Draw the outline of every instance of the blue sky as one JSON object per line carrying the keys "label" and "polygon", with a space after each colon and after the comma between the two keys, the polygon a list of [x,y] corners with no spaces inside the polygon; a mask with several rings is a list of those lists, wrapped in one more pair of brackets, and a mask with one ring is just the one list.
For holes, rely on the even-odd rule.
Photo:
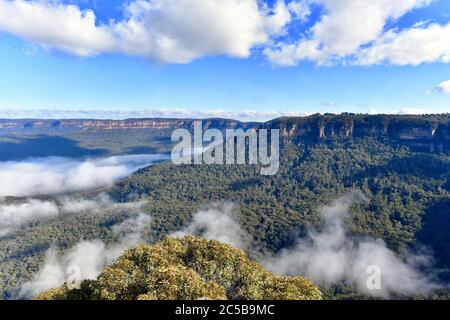
{"label": "blue sky", "polygon": [[[361,0],[376,7],[368,13],[344,0],[340,6],[333,0],[271,2],[251,7],[252,0],[241,0],[249,3],[248,10],[228,8],[230,16],[220,24],[215,19],[194,25],[200,19],[193,19],[173,26],[171,15],[177,17],[168,0],[154,0],[147,3],[160,3],[160,12],[142,5],[132,10],[122,1],[65,1],[60,2],[29,1],[34,7],[18,7],[19,1],[0,0],[0,16],[13,13],[27,21],[26,10],[48,10],[49,14],[21,24],[0,22],[0,115],[29,110],[120,110],[125,111],[177,110],[208,115],[220,110],[235,115],[246,110],[264,114],[262,118],[280,114],[327,112],[450,113],[450,86],[441,85],[450,79],[450,30],[450,1],[402,0],[405,4],[386,9],[383,0]],[[90,8],[97,18],[87,35],[78,41],[71,41],[75,34],[82,33],[83,23],[58,27],[59,16],[64,17],[69,2],[80,12]],[[219,0],[209,0],[213,7],[217,1],[219,7],[203,8],[198,0],[179,0],[200,14],[209,14],[208,10],[222,10]],[[128,28],[131,20],[142,24],[144,32],[133,38],[114,26],[122,23]],[[351,21],[342,26],[325,22],[339,19],[346,11],[361,16],[371,13],[368,19]],[[146,42],[147,37],[157,39],[168,34],[174,42],[171,48],[155,48],[154,42]],[[379,31],[364,23],[374,14],[374,9]],[[254,23],[239,25],[238,21],[247,16],[255,16]],[[214,31],[221,42],[203,31],[203,27]],[[406,48],[404,52],[398,52],[396,41]],[[431,49],[424,39],[438,43]],[[285,14],[276,11],[277,6],[283,6]],[[104,32],[96,38],[88,38],[96,32]],[[48,28],[49,18],[56,22]],[[250,33],[256,26],[262,30]],[[294,11],[302,5],[303,11]],[[230,27],[230,23],[236,23],[237,27]],[[232,20],[235,13],[238,20]],[[420,31],[423,35],[415,38]]]}

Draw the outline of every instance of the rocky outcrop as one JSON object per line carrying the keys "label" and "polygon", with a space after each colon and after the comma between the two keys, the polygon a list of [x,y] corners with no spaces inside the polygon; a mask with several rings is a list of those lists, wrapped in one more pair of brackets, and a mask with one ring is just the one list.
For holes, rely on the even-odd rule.
{"label": "rocky outcrop", "polygon": [[305,140],[315,142],[322,141],[328,139],[341,139],[372,136],[379,138],[386,138],[393,142],[406,145],[420,151],[441,152],[450,152],[450,115],[446,114],[442,115],[431,115],[419,116],[407,115],[403,116],[389,115],[365,115],[343,114],[341,115],[314,115],[309,117],[297,118],[284,118],[276,119],[264,125],[270,128],[276,128],[280,129],[281,135],[286,138],[293,140]]}

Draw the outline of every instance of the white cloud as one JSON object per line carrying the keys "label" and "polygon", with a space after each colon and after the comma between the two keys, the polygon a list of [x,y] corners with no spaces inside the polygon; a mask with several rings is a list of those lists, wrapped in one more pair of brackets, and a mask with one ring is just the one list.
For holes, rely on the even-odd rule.
{"label": "white cloud", "polygon": [[322,103],[323,106],[335,108],[339,106],[337,102],[333,101],[330,101]]}
{"label": "white cloud", "polygon": [[370,46],[360,51],[357,55],[356,64],[363,65],[371,65],[383,63],[387,63],[395,65],[417,65],[425,63],[441,62],[446,63],[450,63],[450,24],[445,25],[433,24],[415,27],[400,32],[393,30],[388,31],[380,37]]}
{"label": "white cloud", "polygon": [[266,48],[265,53],[270,60],[276,64],[287,66],[295,65],[304,60],[311,60],[323,65],[329,64],[336,60],[343,61],[358,53],[363,45],[367,45],[383,36],[383,30],[388,21],[397,19],[413,9],[431,4],[431,0],[400,0],[396,1],[386,0],[343,0],[339,1],[329,0],[311,0],[310,2],[325,6],[325,12],[312,28],[299,41],[292,43],[280,43],[274,48]]}
{"label": "white cloud", "polygon": [[[321,211],[325,219],[325,225],[319,230],[311,229],[306,237],[298,239],[297,243],[293,248],[283,250],[276,256],[268,259],[264,262],[267,267],[277,273],[282,274],[295,275],[299,274],[304,275],[319,284],[330,285],[345,281],[356,286],[360,292],[375,296],[388,297],[393,294],[414,294],[426,292],[436,286],[420,271],[418,263],[423,266],[429,262],[428,257],[421,255],[409,255],[409,259],[403,260],[390,250],[382,240],[353,238],[347,234],[345,228],[345,220],[348,216],[349,207],[356,202],[365,201],[361,193],[353,193],[334,201],[331,205],[324,207]],[[380,272],[380,289],[369,288],[367,284],[370,275],[367,269],[372,266],[376,266]]]}
{"label": "white cloud", "polygon": [[146,227],[151,223],[151,217],[140,212],[136,217],[128,219],[112,230],[118,233],[125,233],[120,241],[116,244],[108,245],[99,240],[86,241],[82,241],[73,247],[64,255],[58,255],[55,248],[50,249],[46,255],[45,261],[40,269],[34,276],[32,280],[23,284],[18,296],[22,298],[29,298],[34,296],[45,290],[58,287],[66,283],[70,285],[77,285],[81,280],[90,279],[95,279],[103,270],[108,265],[121,255],[123,251],[136,245],[141,241],[142,233]]}
{"label": "white cloud", "polygon": [[209,240],[217,240],[234,246],[240,248],[244,248],[247,243],[247,234],[242,229],[234,214],[234,209],[232,204],[222,204],[222,205],[211,208],[205,211],[200,211],[194,215],[191,223],[184,229],[173,234],[172,236],[179,237],[183,237],[187,235],[193,235],[200,236]]}
{"label": "white cloud", "polygon": [[49,48],[56,48],[73,54],[85,56],[101,53],[117,52],[144,57],[165,63],[186,63],[203,56],[212,55],[228,55],[234,57],[248,57],[252,48],[268,42],[271,35],[279,34],[292,17],[282,0],[272,8],[260,5],[258,0],[134,0],[125,6],[125,19],[102,24],[97,23],[94,12],[89,10],[81,11],[78,6],[62,4],[57,1],[48,1],[0,0],[0,30],[43,45]]}
{"label": "white cloud", "polygon": [[300,112],[264,111],[245,110],[233,112],[220,109],[207,111],[182,109],[177,108],[173,109],[133,110],[126,111],[114,110],[16,110],[0,109],[0,118],[7,119],[86,119],[117,119],[140,118],[188,118],[195,119],[216,118],[216,117],[246,121],[265,121],[280,117],[289,116],[297,117],[309,115],[311,113]]}
{"label": "white cloud", "polygon": [[298,0],[296,1],[291,1],[288,5],[289,10],[294,14],[295,18],[304,21],[310,16],[311,12],[309,5],[308,0]]}
{"label": "white cloud", "polygon": [[[123,5],[124,17],[119,21],[98,22],[93,10],[81,10],[78,6],[50,0],[0,0],[0,31],[10,33],[48,49],[56,49],[80,56],[88,56],[104,53],[119,53],[143,57],[163,63],[187,63],[204,56],[226,55],[231,57],[246,58],[250,56],[253,49],[261,47],[269,60],[278,65],[293,66],[305,60],[312,61],[320,65],[328,65],[336,63],[364,65],[387,63],[397,65],[417,65],[423,63],[450,61],[450,24],[440,25],[427,20],[419,21],[400,31],[395,28],[386,29],[389,24],[412,10],[429,5],[434,0],[292,0],[278,0],[271,8],[262,0],[133,0]],[[313,26],[299,34],[299,28],[290,28],[296,24],[303,25],[311,14],[311,4],[322,6],[323,12]],[[287,41],[283,36],[287,34],[287,30],[291,30]]]}
{"label": "white cloud", "polygon": [[436,89],[441,93],[450,94],[450,80],[446,80],[448,81],[444,81],[439,84]]}
{"label": "white cloud", "polygon": [[0,0],[0,31],[11,33],[30,41],[38,43],[50,48],[56,48],[76,55],[85,56],[93,55],[102,52],[112,51],[115,45],[115,41],[108,29],[108,26],[97,26],[95,14],[91,10],[81,11],[78,6],[62,4],[57,1],[48,1]]}
{"label": "white cloud", "polygon": [[268,35],[265,29],[265,17],[260,10],[256,1],[252,0],[232,0],[228,1],[208,0],[156,0],[154,1],[133,1],[127,8],[129,19],[114,25],[112,29],[119,40],[120,50],[125,53],[147,57],[164,62],[186,63],[204,55],[213,55],[224,54],[236,57],[248,57],[253,46],[264,43],[268,40]]}
{"label": "white cloud", "polygon": [[426,109],[422,108],[414,108],[406,107],[392,113],[395,113],[393,114],[406,115],[415,115],[430,114],[430,111]]}
{"label": "white cloud", "polygon": [[110,185],[115,181],[126,176],[140,168],[147,166],[158,160],[165,158],[159,155],[130,155],[128,156],[117,156],[105,158],[81,160],[59,157],[38,158],[19,161],[0,162],[0,196],[26,196],[48,194],[61,193],[71,191],[77,191]]}
{"label": "white cloud", "polygon": [[415,115],[432,114],[432,112],[428,109],[424,108],[412,107],[405,107],[398,110],[393,110],[386,112],[382,112],[374,108],[372,108],[367,112],[369,115],[382,114],[404,115]]}
{"label": "white cloud", "polygon": [[[268,35],[274,35],[283,34],[285,31],[285,26],[291,21],[292,17],[291,13],[298,14],[303,14],[300,12],[293,11],[293,9],[285,4],[285,2],[280,0],[276,4],[271,14],[266,17],[265,25],[266,25],[265,29],[267,30]],[[268,8],[266,11],[270,11]]]}

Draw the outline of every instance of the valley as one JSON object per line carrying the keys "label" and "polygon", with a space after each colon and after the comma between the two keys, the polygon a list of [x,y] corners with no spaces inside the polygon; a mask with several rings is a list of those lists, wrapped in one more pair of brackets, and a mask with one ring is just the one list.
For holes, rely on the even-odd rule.
{"label": "valley", "polygon": [[[440,285],[421,293],[413,294],[405,288],[390,288],[389,297],[418,298],[422,297],[441,298],[448,296],[445,287],[449,280],[450,245],[450,119],[449,115],[419,116],[369,116],[344,114],[278,119],[265,123],[241,123],[230,120],[204,120],[204,128],[279,128],[281,137],[280,170],[276,176],[261,176],[257,165],[175,165],[167,161],[134,170],[106,185],[72,191],[68,195],[76,200],[93,201],[96,205],[77,212],[65,212],[28,221],[12,232],[0,238],[0,285],[3,299],[15,297],[24,283],[31,280],[41,267],[51,247],[61,254],[69,251],[81,241],[101,241],[107,246],[120,243],[123,235],[115,232],[114,226],[145,213],[151,220],[139,233],[139,241],[153,243],[181,230],[193,230],[201,237],[205,227],[189,228],[200,212],[214,212],[201,217],[229,216],[238,224],[242,240],[239,244],[252,259],[263,261],[271,257],[285,257],[282,252],[295,253],[299,243],[315,232],[326,232],[326,220],[321,211],[348,194],[361,193],[366,200],[345,204],[346,218],[341,221],[344,234],[343,246],[364,247],[364,238],[377,239],[384,242],[379,248],[390,256],[392,251],[405,261],[410,257],[430,257],[429,263],[418,266],[406,265],[408,272],[430,275],[429,282]],[[185,120],[176,122],[159,120],[158,128],[120,128],[120,122],[95,129],[84,127],[57,129],[35,124],[24,127],[23,122],[10,120],[8,128],[1,130],[0,154],[2,161],[22,161],[30,157],[63,156],[80,159],[142,153],[146,151],[168,155],[172,147],[169,129],[182,127],[191,130],[191,122]],[[357,298],[365,295],[347,273],[319,284],[326,298]],[[295,263],[282,270],[315,277],[303,266]],[[33,195],[3,198],[1,206],[28,201]],[[39,200],[62,201],[53,194],[39,196]],[[132,203],[139,203],[138,209],[130,209]],[[106,202],[98,201],[99,197],[105,197]],[[58,145],[53,139],[65,141]]]}

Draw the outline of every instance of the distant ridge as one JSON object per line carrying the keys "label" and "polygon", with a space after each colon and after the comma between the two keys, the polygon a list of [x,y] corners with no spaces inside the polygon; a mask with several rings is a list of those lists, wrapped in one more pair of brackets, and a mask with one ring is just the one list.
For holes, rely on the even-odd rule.
{"label": "distant ridge", "polygon": [[[344,113],[339,115],[329,114],[318,114],[302,117],[286,117],[274,119],[266,122],[244,122],[231,119],[219,118],[201,119],[204,129],[213,128],[222,130],[239,128],[246,129],[256,128],[279,129],[282,137],[294,140],[299,139],[305,139],[309,141],[319,141],[325,139],[347,138],[371,136],[387,138],[420,150],[430,152],[450,152],[450,114],[416,115],[368,115]],[[66,131],[144,129],[173,130],[179,128],[192,129],[195,119],[159,118],[143,118],[141,119],[109,120],[83,119],[23,119],[19,120],[11,119],[0,119],[0,134],[17,133],[34,133],[38,134],[51,132]]]}

